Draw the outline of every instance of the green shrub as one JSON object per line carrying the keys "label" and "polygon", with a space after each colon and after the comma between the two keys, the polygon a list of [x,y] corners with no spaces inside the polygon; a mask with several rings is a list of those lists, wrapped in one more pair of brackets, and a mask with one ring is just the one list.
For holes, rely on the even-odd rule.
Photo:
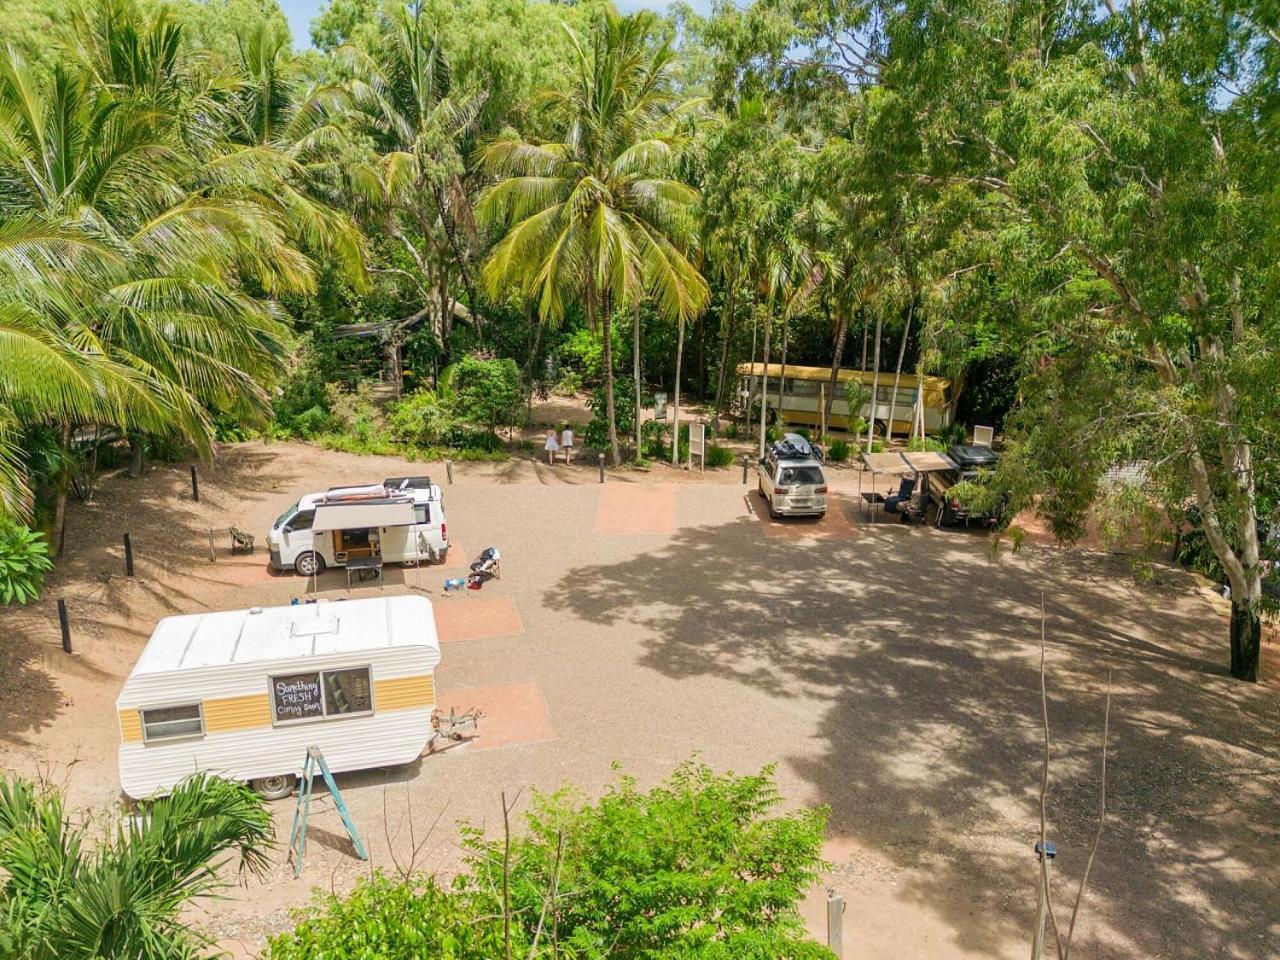
{"label": "green shrub", "polygon": [[733,440],[738,438],[739,434],[739,427],[736,421],[730,421],[723,429],[723,435],[725,439]]}
{"label": "green shrub", "polygon": [[[391,878],[379,873],[358,882],[351,894],[319,898],[295,929],[270,940],[266,960],[314,960],[320,958],[487,960],[506,955],[504,928],[508,919],[513,957],[549,960],[553,957],[774,958],[833,960],[830,951],[808,938],[798,906],[817,879],[826,814],[822,809],[777,813],[780,802],[770,768],[755,776],[718,775],[706,767],[685,764],[661,785],[642,793],[631,778],[622,778],[596,802],[586,803],[569,790],[533,797],[523,830],[513,830],[507,858],[503,839],[487,840],[482,829],[464,830],[467,860],[462,874],[447,888],[428,877]],[[507,910],[502,889],[510,891]]]}
{"label": "green shrub", "polygon": [[775,424],[767,426],[765,433],[765,438],[767,442],[775,442],[782,439],[785,431],[781,425]]}
{"label": "green shrub", "polygon": [[322,405],[316,405],[298,414],[293,420],[291,426],[292,433],[305,439],[309,439],[328,430],[332,423],[330,415]]}
{"label": "green shrub", "polygon": [[709,467],[725,467],[730,466],[734,463],[735,457],[733,450],[729,448],[709,443],[706,456],[706,465]]}
{"label": "green shrub", "polygon": [[392,433],[397,438],[411,443],[429,445],[441,443],[455,427],[454,405],[447,395],[425,387],[414,391],[390,407],[388,421]]}
{"label": "green shrub", "polygon": [[43,534],[31,530],[25,526],[0,521],[0,605],[24,604],[37,598],[42,588],[45,576],[53,565]]}
{"label": "green shrub", "polygon": [[849,442],[843,439],[836,439],[830,446],[828,450],[828,459],[833,462],[838,463],[846,463],[850,458],[852,452]]}
{"label": "green shrub", "polygon": [[[609,446],[605,388],[602,382],[593,390],[587,403],[593,414],[593,419],[582,429],[582,437],[586,446],[599,450],[607,450]],[[619,443],[626,443],[628,437],[634,436],[635,399],[634,391],[629,385],[618,381],[615,385],[615,414]]]}
{"label": "green shrub", "polygon": [[800,426],[795,428],[793,432],[807,440],[811,440],[811,435],[810,428],[804,426]]}
{"label": "green shrub", "polygon": [[454,409],[459,418],[476,426],[484,426],[491,432],[500,426],[515,424],[524,406],[520,372],[514,360],[491,358],[469,355],[449,367],[442,375],[442,389],[452,391],[454,395]]}
{"label": "green shrub", "polygon": [[910,439],[907,446],[908,450],[914,452],[932,452],[945,453],[947,447],[939,438],[925,436],[921,437],[917,436]]}
{"label": "green shrub", "polygon": [[885,443],[881,440],[873,440],[871,445],[870,452],[875,453],[880,453],[885,451]]}

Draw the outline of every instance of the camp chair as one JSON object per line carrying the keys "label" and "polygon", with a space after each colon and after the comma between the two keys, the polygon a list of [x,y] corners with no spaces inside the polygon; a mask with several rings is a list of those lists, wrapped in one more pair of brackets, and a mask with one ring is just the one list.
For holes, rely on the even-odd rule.
{"label": "camp chair", "polygon": [[897,493],[885,499],[884,511],[890,513],[901,513],[900,506],[910,501],[914,493],[917,480],[915,476],[910,476],[902,479]]}
{"label": "camp chair", "polygon": [[240,552],[252,553],[254,548],[255,539],[253,535],[246,532],[236,527],[232,526],[229,530],[232,542],[231,551],[233,555]]}

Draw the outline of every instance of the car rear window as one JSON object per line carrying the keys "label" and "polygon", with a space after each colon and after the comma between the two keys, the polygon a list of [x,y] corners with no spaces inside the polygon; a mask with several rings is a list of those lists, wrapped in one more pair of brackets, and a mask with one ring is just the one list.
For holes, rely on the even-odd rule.
{"label": "car rear window", "polygon": [[813,466],[800,466],[798,467],[786,467],[781,470],[778,483],[782,485],[820,485],[825,481],[820,468]]}

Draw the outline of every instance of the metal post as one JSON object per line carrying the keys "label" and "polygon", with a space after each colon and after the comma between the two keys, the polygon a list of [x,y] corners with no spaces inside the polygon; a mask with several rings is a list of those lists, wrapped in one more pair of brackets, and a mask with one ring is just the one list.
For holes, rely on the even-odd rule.
{"label": "metal post", "polygon": [[603,484],[605,482],[604,463],[604,453],[598,453],[599,482]]}
{"label": "metal post", "polygon": [[134,565],[132,547],[130,534],[126,532],[123,536],[125,559],[126,576],[130,577],[134,577]]}
{"label": "metal post", "polygon": [[60,597],[57,602],[58,614],[63,651],[69,654],[72,653],[68,614],[65,599]]}
{"label": "metal post", "polygon": [[827,894],[827,945],[836,958],[842,959],[844,955],[843,946],[843,915],[845,907],[845,900],[828,887]]}
{"label": "metal post", "polygon": [[1046,929],[1046,922],[1049,905],[1049,867],[1056,854],[1056,846],[1051,842],[1046,842],[1042,857],[1041,843],[1037,840],[1035,847],[1037,862],[1043,862],[1043,869],[1037,868],[1038,881],[1037,912],[1030,960],[1042,960]]}
{"label": "metal post", "polygon": [[190,475],[193,501],[198,502],[200,501],[198,484],[197,470],[195,465],[191,465],[190,470]]}
{"label": "metal post", "polygon": [[447,481],[449,485],[453,485],[453,465],[451,459],[446,459],[445,462],[447,477]]}

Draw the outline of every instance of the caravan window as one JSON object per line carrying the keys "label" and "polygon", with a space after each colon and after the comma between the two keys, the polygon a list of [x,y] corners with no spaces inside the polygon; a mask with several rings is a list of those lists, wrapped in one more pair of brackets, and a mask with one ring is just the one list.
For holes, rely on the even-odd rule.
{"label": "caravan window", "polygon": [[321,719],[327,717],[363,714],[373,712],[370,666],[358,667],[275,676],[271,678],[273,721],[277,724]]}
{"label": "caravan window", "polygon": [[324,672],[325,706],[325,715],[329,716],[371,712],[372,708],[372,700],[369,667],[363,667]]}
{"label": "caravan window", "polygon": [[202,709],[201,703],[160,708],[142,709],[141,714],[144,741],[149,742],[160,740],[198,736],[204,736]]}
{"label": "caravan window", "polygon": [[425,524],[429,523],[429,510],[427,504],[415,504],[415,520],[417,524]]}

